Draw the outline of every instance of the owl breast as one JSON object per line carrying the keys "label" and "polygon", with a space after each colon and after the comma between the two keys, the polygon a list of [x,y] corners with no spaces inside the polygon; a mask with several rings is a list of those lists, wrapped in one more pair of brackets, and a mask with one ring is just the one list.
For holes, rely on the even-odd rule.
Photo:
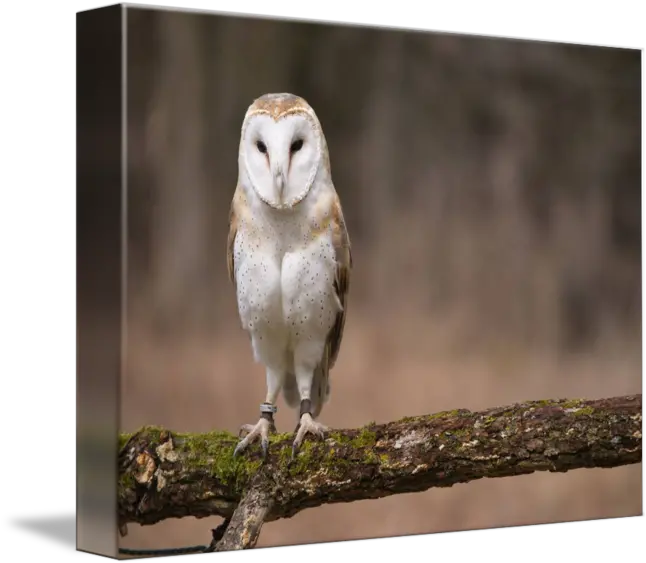
{"label": "owl breast", "polygon": [[281,284],[283,316],[293,339],[324,340],[333,324],[340,307],[334,288],[335,264],[334,252],[330,237],[324,234],[312,241],[284,255],[281,272]]}
{"label": "owl breast", "polygon": [[237,298],[240,317],[243,328],[251,332],[266,330],[278,327],[283,325],[280,259],[276,250],[270,241],[252,238],[247,232],[241,230],[236,238],[234,250],[236,265],[236,276]]}
{"label": "owl breast", "polygon": [[241,229],[236,238],[234,250],[235,254],[238,307],[243,328],[259,338],[265,335],[273,339],[279,332],[292,342],[302,339],[324,341],[333,324],[340,307],[334,288],[335,256],[330,234],[324,233],[314,237],[298,222],[283,221],[276,226],[265,225],[261,232]]}

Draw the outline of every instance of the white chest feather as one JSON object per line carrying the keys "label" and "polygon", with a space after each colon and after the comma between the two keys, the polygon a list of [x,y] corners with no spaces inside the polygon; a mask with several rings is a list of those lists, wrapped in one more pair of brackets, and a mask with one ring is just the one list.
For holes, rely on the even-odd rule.
{"label": "white chest feather", "polygon": [[240,226],[234,247],[236,268],[237,296],[241,322],[244,328],[252,333],[279,332],[287,333],[291,338],[324,339],[332,326],[340,306],[334,289],[335,269],[335,253],[330,232],[326,232],[313,237],[310,222],[300,215],[257,213]]}

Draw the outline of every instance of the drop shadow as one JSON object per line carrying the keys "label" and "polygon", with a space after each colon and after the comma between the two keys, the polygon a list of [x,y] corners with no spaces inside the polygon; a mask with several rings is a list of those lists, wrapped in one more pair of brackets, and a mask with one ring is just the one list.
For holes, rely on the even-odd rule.
{"label": "drop shadow", "polygon": [[13,521],[14,525],[32,533],[54,540],[68,547],[76,549],[76,515],[61,515],[61,516],[33,518],[26,518],[18,519]]}

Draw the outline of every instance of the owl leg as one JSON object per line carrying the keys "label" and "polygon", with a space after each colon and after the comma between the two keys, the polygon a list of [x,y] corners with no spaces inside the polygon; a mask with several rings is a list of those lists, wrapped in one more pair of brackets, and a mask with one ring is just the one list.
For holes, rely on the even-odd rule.
{"label": "owl leg", "polygon": [[292,458],[295,458],[299,451],[306,434],[311,434],[323,438],[325,432],[330,429],[323,424],[313,419],[311,412],[311,402],[308,398],[301,401],[300,414],[300,420],[297,427],[296,436],[293,443],[292,452]]}
{"label": "owl leg", "polygon": [[233,456],[235,457],[248,447],[254,441],[260,439],[263,455],[263,459],[267,457],[269,442],[269,434],[276,431],[273,415],[276,411],[276,402],[282,386],[282,378],[278,371],[267,368],[267,393],[265,401],[260,407],[260,418],[255,425],[246,424],[241,427],[241,434],[246,431],[246,436],[239,442],[234,451]]}
{"label": "owl leg", "polygon": [[296,379],[301,401],[300,405],[299,420],[292,449],[292,459],[296,456],[306,435],[311,434],[323,438],[328,427],[315,420],[312,414],[312,406],[311,395],[314,376],[314,371],[316,367],[316,358],[320,358],[319,347],[309,342],[299,347],[295,355]]}

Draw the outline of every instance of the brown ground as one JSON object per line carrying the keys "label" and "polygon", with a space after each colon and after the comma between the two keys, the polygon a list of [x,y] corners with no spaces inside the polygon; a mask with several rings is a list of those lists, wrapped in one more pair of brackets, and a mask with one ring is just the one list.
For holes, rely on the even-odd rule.
{"label": "brown ground", "polygon": [[[333,427],[353,427],[373,420],[380,422],[404,416],[457,408],[478,409],[530,399],[557,397],[601,397],[642,392],[639,343],[598,346],[599,351],[576,358],[550,358],[546,353],[512,351],[501,345],[477,351],[455,348],[449,323],[432,323],[408,311],[383,319],[355,308],[349,318],[342,352],[332,376],[332,397],[321,419]],[[443,489],[307,510],[290,519],[271,523],[263,528],[258,546],[271,546],[588,519],[638,515],[642,513],[641,465],[611,469],[579,470],[564,474],[541,473],[504,479],[483,480]],[[143,424],[159,424],[181,431],[201,431],[219,427],[234,431],[240,424],[254,421],[265,392],[263,369],[253,363],[247,338],[235,323],[230,330],[201,343],[195,338],[190,345],[179,341],[155,348],[133,325],[130,329],[130,372],[137,377],[125,377],[123,390],[124,430],[132,430]],[[210,529],[220,522],[219,518],[200,520],[169,520],[150,527],[129,526],[129,535],[122,540],[121,547],[154,548],[208,543]],[[276,422],[281,431],[291,430],[296,418],[280,401]]]}

